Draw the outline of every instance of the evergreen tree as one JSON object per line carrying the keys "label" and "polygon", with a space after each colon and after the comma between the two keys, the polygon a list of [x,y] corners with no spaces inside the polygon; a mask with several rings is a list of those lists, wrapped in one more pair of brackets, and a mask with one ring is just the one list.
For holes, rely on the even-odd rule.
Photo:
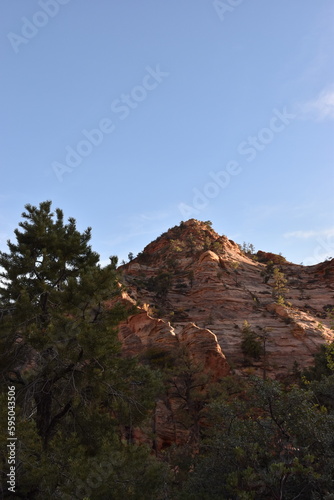
{"label": "evergreen tree", "polygon": [[287,391],[277,382],[254,379],[248,391],[240,398],[218,399],[208,407],[212,425],[207,427],[207,437],[203,439],[200,451],[189,468],[188,480],[178,490],[175,498],[188,500],[200,498],[209,500],[219,498],[225,499],[265,500],[322,499],[331,500],[333,496],[334,459],[333,444],[333,414],[327,413],[326,409],[315,404],[313,392],[293,387]]}
{"label": "evergreen tree", "polygon": [[278,268],[274,268],[273,273],[273,296],[277,301],[280,305],[284,305],[285,301],[285,295],[287,291],[288,291],[286,287],[287,281],[283,272],[281,272]]}
{"label": "evergreen tree", "polygon": [[[63,213],[59,208],[52,214],[50,200],[34,207],[28,204],[22,216],[24,220],[15,231],[16,243],[8,242],[9,253],[0,252],[1,279],[0,362],[4,394],[8,385],[15,385],[20,444],[17,459],[19,498],[54,498],[66,492],[75,499],[76,481],[85,481],[83,462],[89,464],[92,457],[111,456],[117,453],[127,453],[118,436],[124,437],[130,445],[133,427],[146,417],[153,404],[159,380],[149,369],[121,356],[116,327],[131,311],[116,303],[121,290],[116,271],[117,258],[113,257],[110,264],[102,268],[98,265],[99,255],[90,248],[91,228],[80,234],[72,217],[64,224]],[[134,489],[131,495],[128,491],[129,478],[124,481],[124,494],[130,498],[141,498]],[[136,473],[132,470],[132,480],[136,481]],[[131,461],[136,452],[130,452]],[[94,498],[100,498],[96,489]]]}
{"label": "evergreen tree", "polygon": [[252,358],[256,360],[260,359],[260,358],[263,353],[263,351],[259,337],[251,328],[251,326],[248,321],[244,320],[242,328],[242,334],[241,349],[245,357],[245,362]]}

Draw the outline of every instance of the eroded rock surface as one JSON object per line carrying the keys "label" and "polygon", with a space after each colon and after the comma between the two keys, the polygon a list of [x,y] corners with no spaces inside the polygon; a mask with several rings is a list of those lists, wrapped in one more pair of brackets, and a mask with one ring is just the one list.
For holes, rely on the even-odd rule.
{"label": "eroded rock surface", "polygon": [[[308,267],[289,263],[279,256],[259,252],[262,262],[240,250],[239,246],[225,236],[219,236],[208,224],[192,219],[165,233],[147,246],[137,258],[122,267],[124,283],[132,299],[146,305],[154,319],[146,311],[128,320],[127,324],[123,326],[120,333],[124,347],[134,353],[145,346],[155,344],[170,346],[182,343],[187,346],[192,356],[221,374],[227,373],[226,367],[229,363],[238,374],[247,369],[241,347],[243,321],[247,321],[260,338],[266,337],[265,347],[268,377],[281,377],[292,371],[295,362],[303,369],[313,362],[313,355],[322,343],[334,340],[334,334],[330,310],[334,305],[334,260]],[[287,281],[284,305],[279,305],[273,295],[274,289],[273,277],[268,267],[269,257],[278,259],[275,265],[283,273]],[[254,363],[254,371],[260,375],[262,371],[261,363]]]}

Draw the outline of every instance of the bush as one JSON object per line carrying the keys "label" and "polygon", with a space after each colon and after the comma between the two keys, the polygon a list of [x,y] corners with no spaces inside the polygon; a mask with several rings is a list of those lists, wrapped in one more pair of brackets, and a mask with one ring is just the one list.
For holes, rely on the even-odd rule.
{"label": "bush", "polygon": [[287,263],[286,259],[281,255],[272,253],[270,252],[266,252],[259,250],[256,254],[258,261],[263,263],[267,263],[270,261],[277,265],[279,264],[283,264]]}

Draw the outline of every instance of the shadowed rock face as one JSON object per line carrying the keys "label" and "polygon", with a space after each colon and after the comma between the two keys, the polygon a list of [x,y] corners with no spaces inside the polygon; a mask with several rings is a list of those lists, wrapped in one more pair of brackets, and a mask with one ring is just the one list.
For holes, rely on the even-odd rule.
{"label": "shadowed rock face", "polygon": [[159,348],[168,352],[181,348],[185,349],[189,354],[191,360],[202,367],[204,373],[209,373],[212,378],[217,379],[227,375],[230,371],[229,366],[217,340],[217,338],[210,330],[198,327],[193,323],[182,326],[177,335],[170,323],[162,320],[150,317],[145,311],[132,316],[119,326],[119,338],[122,344],[124,353],[128,355],[135,355],[142,353],[151,348]]}
{"label": "shadowed rock face", "polygon": [[[174,356],[185,351],[188,355],[194,371],[204,375],[203,392],[207,381],[213,382],[229,374],[230,368],[214,334],[209,329],[199,328],[193,322],[179,328],[177,335],[170,323],[161,319],[153,318],[144,310],[130,317],[119,326],[119,338],[122,344],[124,355],[142,355],[144,359],[148,355],[154,353],[161,355],[162,352],[169,353]],[[188,429],[180,424],[179,412],[188,411],[192,402],[183,400],[184,381],[178,380],[175,376],[175,385],[180,387],[181,394],[176,394],[172,384],[166,391],[165,397],[157,400],[153,414],[150,428],[142,429],[134,429],[132,439],[138,442],[146,442],[157,452],[172,444],[184,444],[190,441],[194,444],[194,430],[192,424]],[[123,300],[132,300],[128,298],[123,294]],[[154,442],[149,436],[154,435]]]}
{"label": "shadowed rock face", "polygon": [[[259,251],[258,256],[261,262],[240,250],[239,246],[225,236],[219,236],[208,224],[192,219],[169,230],[147,246],[135,259],[120,268],[129,294],[127,300],[139,301],[142,305],[141,313],[130,318],[121,326],[120,335],[124,350],[132,354],[142,352],[146,347],[158,345],[167,349],[180,344],[187,348],[192,358],[203,365],[203,369],[219,377],[228,374],[228,365],[232,365],[236,373],[248,372],[250,363],[252,371],[261,376],[263,372],[263,358],[265,359],[267,377],[278,378],[291,372],[296,361],[302,369],[313,362],[313,355],[324,342],[334,340],[330,311],[334,304],[334,259],[314,266],[307,267],[290,263],[279,256]],[[243,321],[248,321],[252,329],[265,345],[265,355],[260,361],[246,362],[241,349]],[[285,305],[278,305],[273,297],[274,279],[267,265],[270,258],[286,277]]]}

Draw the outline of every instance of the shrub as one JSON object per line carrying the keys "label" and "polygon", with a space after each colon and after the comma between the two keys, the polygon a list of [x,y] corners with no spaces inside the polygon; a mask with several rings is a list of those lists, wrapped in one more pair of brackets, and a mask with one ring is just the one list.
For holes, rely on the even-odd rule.
{"label": "shrub", "polygon": [[261,342],[259,338],[253,330],[252,332],[250,325],[248,321],[244,321],[242,329],[242,335],[241,348],[243,353],[246,357],[250,357],[256,360],[260,359],[262,352],[262,347]]}

